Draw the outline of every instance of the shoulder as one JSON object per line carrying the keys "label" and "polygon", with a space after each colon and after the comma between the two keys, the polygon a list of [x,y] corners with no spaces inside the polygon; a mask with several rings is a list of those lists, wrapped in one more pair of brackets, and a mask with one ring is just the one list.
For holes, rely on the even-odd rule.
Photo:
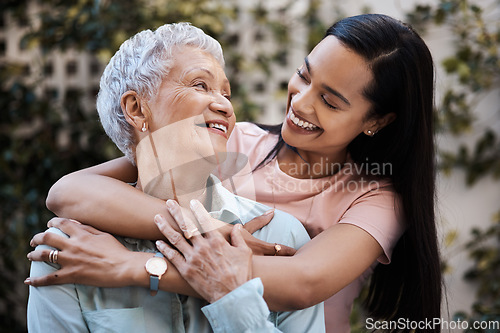
{"label": "shoulder", "polygon": [[357,198],[353,201],[352,206],[357,205],[367,204],[367,206],[377,205],[375,204],[386,206],[390,208],[396,216],[399,196],[396,192],[390,180],[384,179],[370,179],[365,181],[365,183],[360,184]]}
{"label": "shoulder", "polygon": [[[287,213],[277,209],[274,209],[274,216],[270,223],[253,234],[256,238],[272,243],[277,243],[298,249],[311,239],[310,238],[305,228],[299,220],[293,216]],[[248,216],[242,219],[244,224],[254,218],[259,216],[272,209],[272,208],[266,205],[238,196],[238,201],[246,208],[245,210],[249,212]]]}
{"label": "shoulder", "polygon": [[233,133],[237,135],[244,136],[261,137],[270,135],[269,134],[269,132],[261,128],[257,125],[253,123],[249,122],[237,122],[235,125],[234,131]]}

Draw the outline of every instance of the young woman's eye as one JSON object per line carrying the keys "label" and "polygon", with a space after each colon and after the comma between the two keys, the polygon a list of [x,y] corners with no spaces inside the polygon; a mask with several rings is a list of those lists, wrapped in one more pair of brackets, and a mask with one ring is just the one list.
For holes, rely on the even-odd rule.
{"label": "young woman's eye", "polygon": [[231,95],[224,95],[224,96],[227,100],[231,101]]}
{"label": "young woman's eye", "polygon": [[304,81],[308,83],[308,80],[307,79],[302,72],[300,68],[299,67],[296,71],[296,74]]}
{"label": "young woman's eye", "polygon": [[321,98],[324,104],[328,107],[332,109],[336,110],[339,108],[329,103],[323,95],[322,94]]}

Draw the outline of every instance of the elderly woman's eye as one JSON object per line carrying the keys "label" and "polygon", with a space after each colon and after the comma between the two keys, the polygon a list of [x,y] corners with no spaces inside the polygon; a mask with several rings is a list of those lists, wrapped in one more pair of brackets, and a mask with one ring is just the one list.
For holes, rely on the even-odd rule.
{"label": "elderly woman's eye", "polygon": [[202,89],[207,90],[207,86],[206,83],[202,82],[199,82],[195,84],[194,87],[197,87]]}

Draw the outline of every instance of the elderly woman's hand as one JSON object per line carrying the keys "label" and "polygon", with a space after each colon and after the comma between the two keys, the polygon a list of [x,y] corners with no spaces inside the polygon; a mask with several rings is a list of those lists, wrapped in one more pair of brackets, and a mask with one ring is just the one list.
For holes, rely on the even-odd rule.
{"label": "elderly woman's hand", "polygon": [[40,277],[32,277],[25,280],[25,284],[36,286],[41,286],[57,284],[75,283],[106,287],[117,287],[129,285],[130,281],[126,280],[126,274],[128,267],[134,260],[137,253],[128,250],[110,234],[102,232],[92,227],[81,224],[73,220],[61,218],[53,218],[48,222],[48,226],[57,228],[66,234],[68,238],[48,231],[35,235],[29,244],[34,247],[43,244],[58,249],[56,260],[50,258],[51,249],[40,249],[30,252],[27,256],[30,261],[51,261],[60,265],[60,269],[51,274]]}
{"label": "elderly woman's hand", "polygon": [[[191,286],[197,292],[206,300],[212,303],[252,278],[252,252],[243,239],[241,225],[237,225],[231,232],[231,244],[229,244],[217,230],[208,231],[202,235],[189,219],[178,221],[181,228],[190,232],[190,243],[179,233],[173,229],[163,216],[157,215],[155,219],[159,229],[176,249],[162,241],[157,241],[157,247],[177,269],[182,276]],[[180,207],[174,209],[175,213],[180,213]]]}
{"label": "elderly woman's hand", "polygon": [[[223,222],[211,217],[202,204],[197,200],[191,201],[191,210],[179,206],[175,200],[168,200],[167,204],[170,214],[173,218],[182,232],[184,233],[184,237],[188,239],[192,237],[192,229],[199,225],[204,233],[215,230],[219,231],[224,238],[229,241],[234,225]],[[281,244],[269,243],[252,236],[253,233],[270,223],[274,215],[274,210],[270,210],[262,215],[258,216],[246,223],[242,228],[241,233],[243,238],[252,251],[253,255],[270,255],[291,256],[297,253],[295,249]],[[188,228],[185,220],[190,222],[188,223],[194,227]]]}

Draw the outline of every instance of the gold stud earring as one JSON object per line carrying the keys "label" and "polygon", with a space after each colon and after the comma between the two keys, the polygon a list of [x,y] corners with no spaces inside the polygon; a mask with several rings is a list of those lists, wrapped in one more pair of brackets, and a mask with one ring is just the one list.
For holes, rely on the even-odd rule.
{"label": "gold stud earring", "polygon": [[146,126],[146,122],[144,122],[141,130],[142,132],[146,132],[147,130]]}
{"label": "gold stud earring", "polygon": [[367,130],[367,135],[372,136],[374,136],[375,133],[373,131],[369,130]]}

